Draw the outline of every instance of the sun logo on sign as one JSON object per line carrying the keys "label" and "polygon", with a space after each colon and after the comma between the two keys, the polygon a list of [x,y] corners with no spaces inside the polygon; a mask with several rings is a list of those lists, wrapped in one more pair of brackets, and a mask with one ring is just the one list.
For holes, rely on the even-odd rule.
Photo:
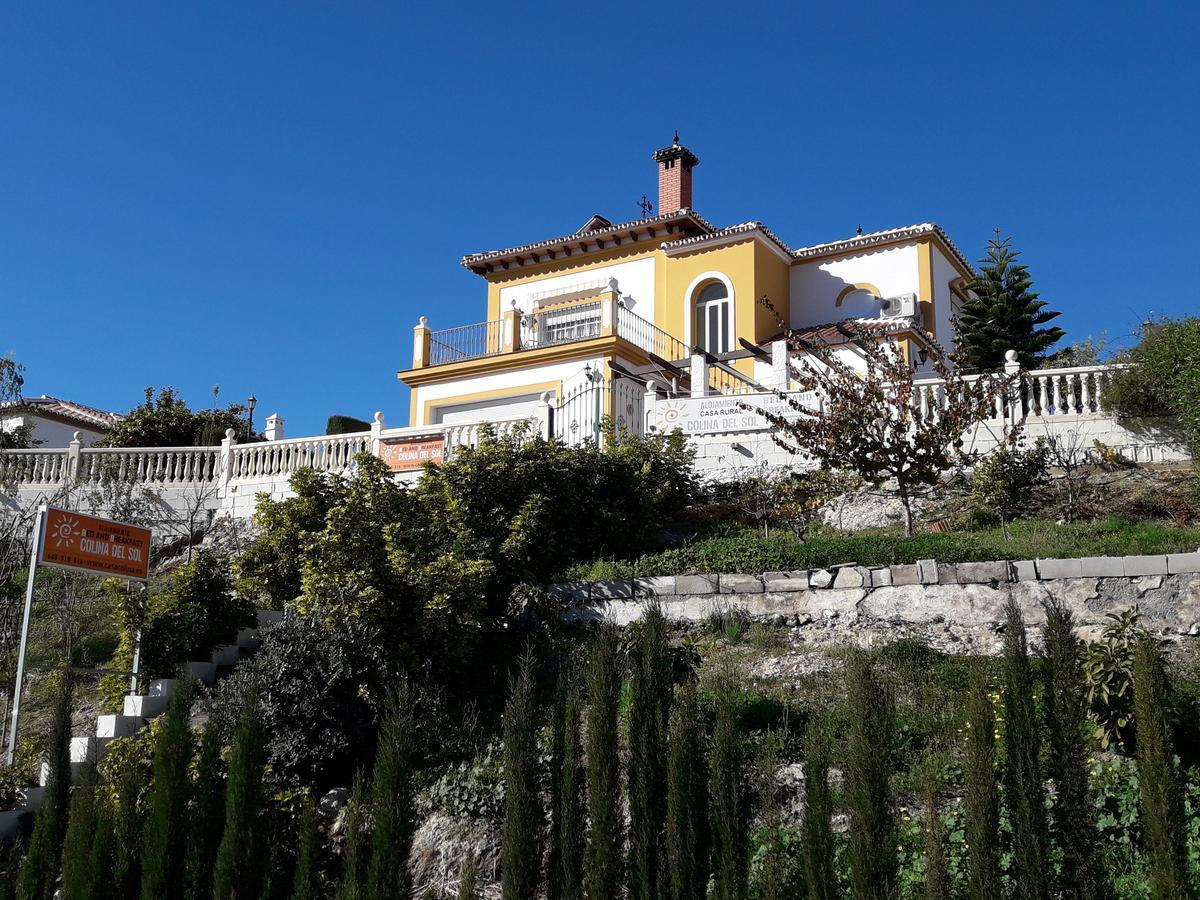
{"label": "sun logo on sign", "polygon": [[56,548],[61,549],[65,547],[70,547],[74,544],[77,534],[76,530],[80,524],[79,520],[73,517],[65,517],[55,524],[52,533]]}
{"label": "sun logo on sign", "polygon": [[662,420],[667,424],[673,424],[678,421],[682,414],[682,409],[680,405],[673,403],[667,403],[661,414]]}

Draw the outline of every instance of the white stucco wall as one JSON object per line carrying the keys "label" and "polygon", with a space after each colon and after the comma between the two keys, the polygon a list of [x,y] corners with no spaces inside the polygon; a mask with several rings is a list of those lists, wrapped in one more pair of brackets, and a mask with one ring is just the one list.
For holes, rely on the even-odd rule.
{"label": "white stucco wall", "polygon": [[48,449],[67,447],[73,439],[76,430],[80,432],[83,446],[90,446],[103,437],[103,432],[78,425],[67,424],[33,415],[26,414],[19,416],[11,416],[0,420],[0,428],[6,432],[14,430],[29,421],[33,423],[32,437],[35,446]]}
{"label": "white stucco wall", "polygon": [[648,258],[623,262],[534,281],[518,285],[502,287],[500,291],[500,308],[502,312],[511,308],[514,299],[521,313],[528,313],[532,306],[531,295],[544,293],[548,291],[568,291],[572,286],[588,284],[611,278],[616,278],[624,305],[649,321],[654,321],[655,277],[655,258]]}
{"label": "white stucco wall", "polygon": [[[417,424],[425,423],[427,417],[433,422],[454,422],[511,419],[527,413],[543,391],[561,388],[564,393],[583,383],[585,366],[590,364],[593,370],[602,365],[603,357],[593,357],[512,370],[415,388],[417,403]],[[504,392],[500,397],[466,397],[462,395],[485,395],[492,392]],[[454,401],[450,409],[444,401],[462,396],[462,401]]]}
{"label": "white stucco wall", "polygon": [[872,284],[883,297],[919,292],[919,271],[916,242],[863,253],[799,264],[792,267],[790,273],[791,309],[791,326],[796,328],[827,323],[855,316],[878,316],[879,305],[865,303],[839,307],[835,306],[838,295],[849,286],[862,283]]}

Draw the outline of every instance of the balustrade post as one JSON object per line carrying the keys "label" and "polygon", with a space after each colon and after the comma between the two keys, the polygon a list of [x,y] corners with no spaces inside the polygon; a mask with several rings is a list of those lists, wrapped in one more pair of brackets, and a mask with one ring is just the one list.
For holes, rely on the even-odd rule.
{"label": "balustrade post", "polygon": [[600,336],[610,336],[616,334],[618,329],[618,306],[620,295],[617,290],[611,290],[600,295],[601,313]]}
{"label": "balustrade post", "polygon": [[643,398],[643,434],[652,434],[657,426],[655,405],[658,401],[658,395],[655,381],[648,379],[645,384],[646,389]]}
{"label": "balustrade post", "polygon": [[507,353],[520,349],[520,327],[521,315],[518,309],[514,308],[506,311],[502,314],[501,331],[501,353]]}
{"label": "balustrade post", "polygon": [[64,481],[68,483],[73,483],[79,477],[82,442],[82,435],[81,431],[75,431],[67,449],[67,463]]}
{"label": "balustrade post", "polygon": [[233,449],[237,442],[234,429],[230,428],[225,431],[225,437],[222,441],[220,455],[220,469],[218,483],[227,484],[232,477],[233,459]]}
{"label": "balustrade post", "polygon": [[370,452],[372,456],[378,457],[381,439],[381,433],[385,426],[385,418],[381,410],[374,413],[373,421],[370,427],[370,438],[369,440]]}
{"label": "balustrade post", "polygon": [[421,368],[429,365],[430,357],[430,340],[431,330],[428,326],[426,317],[421,315],[418,325],[414,327],[413,360],[413,368]]}
{"label": "balustrade post", "polygon": [[788,346],[787,340],[778,340],[771,343],[771,363],[772,371],[771,386],[780,391],[787,392],[789,385]]}
{"label": "balustrade post", "polygon": [[693,354],[690,363],[690,397],[704,397],[708,395],[708,366],[705,356],[698,354]]}
{"label": "balustrade post", "polygon": [[553,429],[553,422],[555,394],[549,390],[540,394],[540,401],[534,412],[534,420],[536,424],[538,436],[546,440],[553,440],[554,436]]}
{"label": "balustrade post", "polygon": [[1016,351],[1011,349],[1005,353],[1004,373],[1007,378],[1013,379],[1008,388],[1008,409],[1006,419],[1007,428],[1015,428],[1023,417],[1022,388],[1022,379],[1019,374],[1021,370]]}

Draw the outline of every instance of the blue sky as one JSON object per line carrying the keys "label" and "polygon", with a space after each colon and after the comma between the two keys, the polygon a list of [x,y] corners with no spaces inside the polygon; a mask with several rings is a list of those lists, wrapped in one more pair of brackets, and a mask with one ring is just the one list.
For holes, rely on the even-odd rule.
{"label": "blue sky", "polygon": [[928,220],[939,221],[973,260],[997,225],[1010,234],[1073,339],[1103,332],[1118,341],[1147,316],[1197,312],[1200,103],[1200,5],[1091,3],[609,4],[193,3],[67,4],[50,2],[0,7],[0,349],[27,365],[27,389],[118,410],[137,404],[146,385],[175,385],[195,405],[208,405],[216,383],[223,401],[259,397],[259,417],[278,410],[292,435],[319,432],[332,412],[406,422],[407,395],[394,373],[410,363],[412,326],[423,313],[439,328],[484,319],[484,282],[456,264],[463,253],[542,239],[572,230],[597,211],[615,220],[637,217],[636,200],[656,192],[651,151],[667,143],[674,128],[699,156],[694,206],[718,225],[760,218],[794,246]]}

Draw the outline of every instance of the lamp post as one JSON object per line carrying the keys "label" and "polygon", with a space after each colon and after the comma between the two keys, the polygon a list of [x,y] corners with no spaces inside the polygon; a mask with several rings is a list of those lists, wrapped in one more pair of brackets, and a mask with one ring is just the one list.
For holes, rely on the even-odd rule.
{"label": "lamp post", "polygon": [[247,441],[251,441],[253,434],[253,418],[254,412],[257,402],[257,398],[252,394],[247,401],[248,410]]}

